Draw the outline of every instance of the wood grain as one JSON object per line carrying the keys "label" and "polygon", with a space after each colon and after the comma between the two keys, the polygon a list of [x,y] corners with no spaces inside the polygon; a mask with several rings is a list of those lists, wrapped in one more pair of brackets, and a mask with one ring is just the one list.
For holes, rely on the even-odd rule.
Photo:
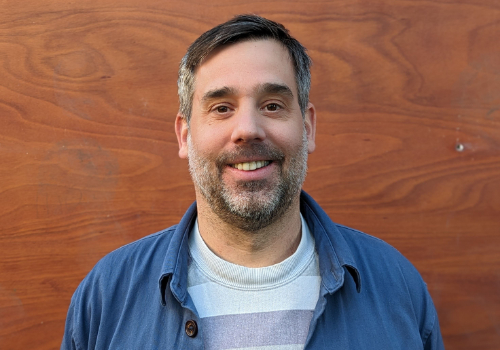
{"label": "wood grain", "polygon": [[0,349],[58,349],[61,340],[67,308],[75,287],[101,257],[119,246],[176,223],[193,200],[194,193],[185,162],[178,159],[173,123],[177,110],[176,79],[178,64],[188,45],[204,31],[238,13],[258,13],[285,24],[308,49],[314,61],[311,99],[318,111],[317,151],[311,155],[305,187],[336,221],[362,230],[390,242],[415,264],[427,282],[437,308],[447,349],[500,349],[500,109],[500,4],[496,1],[275,1],[250,3],[246,1],[89,1],[77,3],[59,0],[14,2],[0,0],[0,215]]}

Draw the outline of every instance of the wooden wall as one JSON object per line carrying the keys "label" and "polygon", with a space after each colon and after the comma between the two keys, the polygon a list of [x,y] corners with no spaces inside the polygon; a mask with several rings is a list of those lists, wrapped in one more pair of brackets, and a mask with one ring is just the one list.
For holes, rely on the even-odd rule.
{"label": "wooden wall", "polygon": [[61,340],[67,308],[73,291],[99,258],[119,246],[176,223],[195,196],[185,162],[178,159],[173,123],[177,108],[176,82],[177,66],[188,45],[204,31],[238,13],[258,13],[285,24],[308,49],[314,61],[311,99],[318,109],[318,148],[311,158],[306,188],[336,221],[365,231],[391,243],[412,261],[421,272],[437,305],[446,349],[500,349],[500,3],[496,0],[398,1],[393,0],[285,1],[252,2],[246,1],[62,0],[28,1],[0,0],[0,349],[58,349]]}

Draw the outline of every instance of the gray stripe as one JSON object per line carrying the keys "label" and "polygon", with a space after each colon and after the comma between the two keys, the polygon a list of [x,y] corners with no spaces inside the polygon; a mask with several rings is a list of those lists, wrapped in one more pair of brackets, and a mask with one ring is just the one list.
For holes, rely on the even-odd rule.
{"label": "gray stripe", "polygon": [[312,317],[313,311],[309,310],[288,310],[282,311],[219,316],[203,318],[202,323],[205,346],[207,350],[218,349],[231,349],[264,346],[298,344],[304,344],[307,336],[310,322]]}
{"label": "gray stripe", "polygon": [[244,348],[232,349],[227,349],[230,350],[303,350],[304,348],[304,344],[294,344],[290,345],[277,345],[253,347]]}

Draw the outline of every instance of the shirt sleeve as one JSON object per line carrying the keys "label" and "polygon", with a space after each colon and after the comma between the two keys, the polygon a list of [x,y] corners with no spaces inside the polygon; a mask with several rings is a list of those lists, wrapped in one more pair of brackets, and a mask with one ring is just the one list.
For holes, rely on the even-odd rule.
{"label": "shirt sleeve", "polygon": [[60,350],[78,350],[95,349],[99,326],[99,322],[102,310],[100,302],[101,298],[100,289],[100,278],[97,278],[94,269],[85,278],[80,284],[72,297],[67,315],[63,339]]}
{"label": "shirt sleeve", "polygon": [[441,333],[436,311],[434,310],[435,314],[433,327],[426,340],[424,344],[424,350],[445,350],[444,345]]}
{"label": "shirt sleeve", "polygon": [[444,350],[444,346],[440,330],[438,314],[429,291],[426,284],[417,270],[404,256],[399,263],[413,307],[414,314],[417,320],[418,325],[423,347],[424,350]]}
{"label": "shirt sleeve", "polygon": [[74,300],[72,299],[67,315],[64,334],[60,349],[63,350],[80,350],[80,347],[78,347],[74,338],[73,333],[73,325],[75,309],[74,306]]}

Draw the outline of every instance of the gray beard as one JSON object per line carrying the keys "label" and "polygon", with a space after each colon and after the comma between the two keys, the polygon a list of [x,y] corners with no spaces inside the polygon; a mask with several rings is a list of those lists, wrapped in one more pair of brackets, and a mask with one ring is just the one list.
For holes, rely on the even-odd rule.
{"label": "gray beard", "polygon": [[[239,146],[233,151],[222,154],[212,161],[200,155],[193,146],[190,134],[188,136],[188,152],[189,168],[193,181],[211,208],[224,222],[246,231],[256,231],[266,227],[280,218],[289,208],[300,191],[307,172],[307,164],[308,152],[306,131],[304,127],[303,137],[301,146],[290,158],[287,169],[284,169],[285,155],[279,150],[263,143],[251,143],[244,146]],[[278,165],[279,171],[279,182],[273,184],[270,179],[254,181],[239,182],[231,188],[223,182],[222,175],[225,166],[237,157],[244,157],[255,156],[256,154],[265,159],[270,159]]]}

